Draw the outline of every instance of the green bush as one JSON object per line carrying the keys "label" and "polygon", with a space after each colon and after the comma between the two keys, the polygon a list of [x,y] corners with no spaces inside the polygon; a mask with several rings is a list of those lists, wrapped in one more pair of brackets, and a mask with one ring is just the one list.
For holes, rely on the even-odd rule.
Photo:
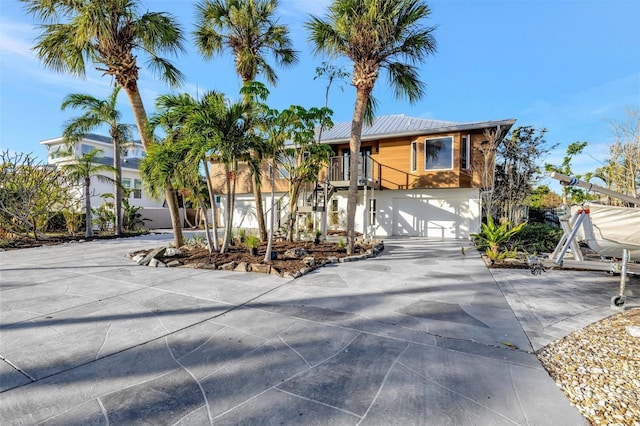
{"label": "green bush", "polygon": [[562,236],[563,232],[562,229],[548,224],[540,223],[530,223],[523,227],[520,231],[510,242],[513,246],[517,246],[522,251],[533,253],[552,252]]}

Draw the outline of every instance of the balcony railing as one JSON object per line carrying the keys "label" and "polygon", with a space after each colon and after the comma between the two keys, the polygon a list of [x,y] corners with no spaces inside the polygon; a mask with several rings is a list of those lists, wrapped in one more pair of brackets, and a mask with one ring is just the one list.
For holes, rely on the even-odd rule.
{"label": "balcony railing", "polygon": [[[409,189],[410,187],[419,176],[408,173],[402,170],[381,164],[375,160],[370,156],[360,154],[359,158],[357,171],[358,175],[358,184],[363,186],[366,181],[368,186],[383,189]],[[328,174],[329,180],[334,187],[346,187],[349,185],[350,171],[350,156],[337,156],[330,159]]]}

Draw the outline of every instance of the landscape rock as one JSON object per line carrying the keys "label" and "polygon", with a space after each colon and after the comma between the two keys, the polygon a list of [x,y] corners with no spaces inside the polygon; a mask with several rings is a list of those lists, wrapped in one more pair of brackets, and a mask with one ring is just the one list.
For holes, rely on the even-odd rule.
{"label": "landscape rock", "polygon": [[234,270],[234,271],[239,272],[248,272],[249,270],[248,263],[246,262],[240,262],[236,267]]}
{"label": "landscape rock", "polygon": [[219,270],[225,270],[230,271],[235,269],[236,265],[235,261],[231,261],[231,262],[226,263],[219,266],[218,269]]}
{"label": "landscape rock", "polygon": [[169,267],[177,267],[183,264],[181,261],[177,260],[174,260],[167,263],[168,268]]}
{"label": "landscape rock", "polygon": [[151,258],[148,265],[150,267],[166,267],[166,264],[165,264],[157,259],[155,258]]}
{"label": "landscape rock", "polygon": [[164,252],[166,251],[166,247],[161,247],[156,249],[155,249],[148,253],[142,260],[137,263],[144,266],[145,266],[149,264],[151,260],[151,259],[155,259],[163,256]]}
{"label": "landscape rock", "polygon": [[327,258],[327,261],[332,264],[338,263],[339,262],[338,258],[334,256],[331,256]]}
{"label": "landscape rock", "polygon": [[250,265],[250,269],[252,272],[263,273],[267,274],[271,272],[271,265],[268,264],[254,263]]}
{"label": "landscape rock", "polygon": [[307,256],[308,253],[302,248],[299,247],[295,248],[289,249],[284,252],[283,257],[286,259],[299,259],[306,256]]}
{"label": "landscape rock", "polygon": [[303,259],[303,263],[304,263],[307,265],[312,267],[315,266],[316,262],[314,257],[308,256]]}
{"label": "landscape rock", "polygon": [[167,248],[164,254],[165,257],[173,257],[178,256],[182,254],[182,252],[180,249],[174,248]]}

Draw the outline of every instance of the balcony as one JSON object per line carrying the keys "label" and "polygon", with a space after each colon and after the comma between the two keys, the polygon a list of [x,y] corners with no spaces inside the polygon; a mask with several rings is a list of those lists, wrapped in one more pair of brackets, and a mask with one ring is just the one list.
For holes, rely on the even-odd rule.
{"label": "balcony", "polygon": [[[381,177],[382,165],[369,156],[359,155],[357,174],[358,172],[358,185],[361,189],[365,185],[371,188],[381,189]],[[329,181],[332,186],[338,189],[349,188],[350,170],[350,156],[339,156],[337,157],[331,157],[328,172]]]}

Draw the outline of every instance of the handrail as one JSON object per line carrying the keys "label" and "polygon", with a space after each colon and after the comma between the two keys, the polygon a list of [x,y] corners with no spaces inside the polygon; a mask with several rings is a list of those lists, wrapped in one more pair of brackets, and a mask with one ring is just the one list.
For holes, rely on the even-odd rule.
{"label": "handrail", "polygon": [[[408,188],[410,177],[417,178],[420,177],[397,168],[382,164],[369,155],[364,156],[360,155],[359,162],[360,164],[364,158],[369,166],[366,169],[365,178],[370,179],[378,183],[382,186],[382,182],[388,182],[391,186],[395,186],[399,189]],[[350,156],[335,156],[330,158],[328,173],[329,181],[345,181],[349,180],[349,174],[347,171],[350,166]],[[403,174],[405,178],[404,184],[389,180],[383,177],[383,168]]]}

